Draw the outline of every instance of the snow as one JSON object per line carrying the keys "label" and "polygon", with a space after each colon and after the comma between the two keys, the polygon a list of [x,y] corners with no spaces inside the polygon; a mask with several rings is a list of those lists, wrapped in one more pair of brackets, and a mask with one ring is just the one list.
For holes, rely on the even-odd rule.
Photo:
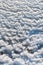
{"label": "snow", "polygon": [[0,0],[0,65],[43,65],[43,0]]}

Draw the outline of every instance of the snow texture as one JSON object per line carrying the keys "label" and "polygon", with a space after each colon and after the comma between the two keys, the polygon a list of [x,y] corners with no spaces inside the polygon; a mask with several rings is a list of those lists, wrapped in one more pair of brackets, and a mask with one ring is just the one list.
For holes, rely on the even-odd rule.
{"label": "snow texture", "polygon": [[0,65],[43,65],[43,0],[0,0]]}

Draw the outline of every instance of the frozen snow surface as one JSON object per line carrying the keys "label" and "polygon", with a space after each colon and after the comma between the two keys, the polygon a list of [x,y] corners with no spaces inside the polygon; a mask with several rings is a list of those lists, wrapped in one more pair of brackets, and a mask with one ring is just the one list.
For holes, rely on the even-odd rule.
{"label": "frozen snow surface", "polygon": [[43,0],[0,0],[0,65],[43,65]]}

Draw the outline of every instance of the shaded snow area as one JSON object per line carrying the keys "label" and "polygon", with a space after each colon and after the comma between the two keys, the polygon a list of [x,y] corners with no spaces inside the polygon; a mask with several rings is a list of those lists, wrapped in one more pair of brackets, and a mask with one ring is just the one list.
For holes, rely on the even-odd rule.
{"label": "shaded snow area", "polygon": [[0,65],[43,65],[43,0],[0,0]]}

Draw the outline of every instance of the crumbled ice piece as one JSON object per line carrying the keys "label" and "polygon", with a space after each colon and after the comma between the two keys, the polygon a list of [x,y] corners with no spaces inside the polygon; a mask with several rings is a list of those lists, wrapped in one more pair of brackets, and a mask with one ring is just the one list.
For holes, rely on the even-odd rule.
{"label": "crumbled ice piece", "polygon": [[2,40],[0,40],[0,46],[6,46],[8,44]]}
{"label": "crumbled ice piece", "polygon": [[14,64],[16,65],[17,64],[21,65],[25,65],[25,61],[24,60],[20,58],[16,58],[14,61]]}

